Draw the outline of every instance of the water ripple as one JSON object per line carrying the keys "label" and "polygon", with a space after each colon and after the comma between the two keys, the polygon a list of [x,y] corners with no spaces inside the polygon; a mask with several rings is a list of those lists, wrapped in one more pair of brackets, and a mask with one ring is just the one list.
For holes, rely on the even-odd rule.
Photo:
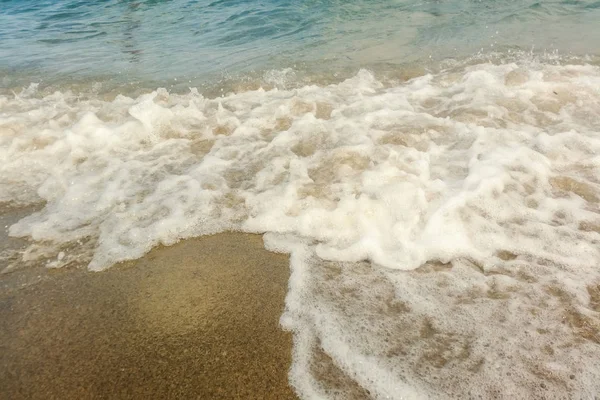
{"label": "water ripple", "polygon": [[[466,56],[478,52],[513,47],[524,49],[536,48],[580,55],[600,53],[600,30],[596,28],[600,15],[600,2],[589,0],[464,1],[460,0],[432,1],[304,0],[300,1],[280,0],[250,1],[234,0],[144,0],[134,1],[110,0],[91,2],[80,0],[65,0],[32,2],[21,0],[4,0],[0,9],[0,70],[9,69],[27,70],[41,67],[46,75],[81,73],[85,76],[116,74],[134,79],[164,80],[202,75],[207,77],[253,70],[287,67],[296,63],[320,65],[327,69],[346,67],[363,67],[382,62],[403,63],[429,59]],[[337,65],[331,60],[345,60]]]}

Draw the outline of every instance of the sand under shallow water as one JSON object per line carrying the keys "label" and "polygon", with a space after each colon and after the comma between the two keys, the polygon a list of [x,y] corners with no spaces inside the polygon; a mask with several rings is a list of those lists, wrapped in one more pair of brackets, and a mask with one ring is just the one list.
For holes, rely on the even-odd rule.
{"label": "sand under shallow water", "polygon": [[[466,60],[404,82],[365,69],[338,83],[246,90],[212,98],[195,91],[177,94],[161,88],[134,98],[119,94],[113,99],[65,90],[49,93],[33,85],[21,92],[1,94],[0,193],[0,221],[15,242],[23,241],[23,250],[0,249],[10,287],[27,279],[31,265],[72,268],[75,264],[102,271],[121,261],[141,258],[155,246],[224,231],[262,232],[266,250],[290,254],[290,276],[281,324],[294,335],[289,382],[301,398],[473,399],[477,398],[592,399],[600,392],[600,147],[600,67],[583,60],[567,64],[524,57],[505,62]],[[191,344],[184,340],[174,348],[196,349],[212,328],[201,324],[225,304],[252,304],[265,298],[261,290],[246,298],[246,276],[219,276],[202,291],[200,283],[185,291],[190,278],[176,269],[154,278],[122,268],[107,275],[79,274],[92,280],[111,275],[118,289],[129,272],[136,287],[84,293],[92,304],[110,300],[131,314],[135,327],[164,348],[168,338],[193,337]],[[234,338],[247,338],[242,329],[256,329],[256,318],[242,308],[245,319],[225,318],[222,322]],[[208,365],[173,370],[167,361],[166,369],[196,382]],[[193,354],[193,362],[231,356],[208,345],[208,353]],[[245,255],[262,247],[257,237],[256,248],[223,249],[223,240],[216,239],[217,251]],[[95,284],[82,279],[57,290],[67,294]],[[80,338],[76,319],[69,314],[70,334],[59,334],[59,338]],[[173,269],[172,260],[188,252],[174,249],[173,257],[166,255],[160,271]],[[105,340],[113,345],[133,335],[127,330]],[[101,332],[116,324],[99,316]],[[214,291],[226,282],[234,288],[225,294]],[[135,362],[134,366],[161,365],[157,360]],[[262,271],[258,279],[272,281],[271,273]],[[243,260],[254,270],[263,262]],[[210,261],[211,269],[232,263]],[[281,306],[273,312],[274,333]],[[91,308],[81,313],[98,316],[100,310]],[[180,308],[195,298],[195,309]],[[260,397],[259,392],[249,390],[244,397]],[[222,387],[233,387],[230,373]],[[73,294],[63,300],[72,308]],[[40,324],[46,330],[56,318]],[[55,346],[59,339],[42,337]],[[31,301],[48,307],[46,299]],[[210,246],[197,254],[212,253]]]}
{"label": "sand under shallow water", "polygon": [[115,267],[99,274],[76,269],[50,270],[43,268],[17,270],[0,276],[0,385],[3,398],[81,399],[86,398],[260,398],[286,399],[295,397],[286,379],[291,360],[291,334],[280,329],[279,318],[283,310],[289,272],[287,256],[266,252],[260,236],[229,233],[188,240],[171,247],[155,249],[142,259]]}

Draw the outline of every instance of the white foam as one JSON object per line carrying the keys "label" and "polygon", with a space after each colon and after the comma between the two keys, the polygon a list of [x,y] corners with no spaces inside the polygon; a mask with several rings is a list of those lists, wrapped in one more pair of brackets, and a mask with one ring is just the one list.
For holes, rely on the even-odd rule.
{"label": "white foam", "polygon": [[[600,311],[592,294],[600,281],[600,69],[593,65],[501,64],[480,64],[419,77],[402,84],[384,85],[366,70],[339,84],[293,89],[254,90],[209,100],[194,90],[183,96],[160,90],[133,99],[120,95],[111,102],[59,92],[39,98],[32,87],[17,96],[0,96],[0,201],[18,204],[46,203],[45,208],[10,227],[10,235],[29,237],[38,242],[71,243],[81,239],[97,245],[88,268],[99,271],[119,261],[140,257],[157,244],[171,244],[183,238],[230,230],[264,233],[267,249],[291,253],[292,276],[282,324],[296,334],[291,382],[303,398],[346,397],[353,386],[334,387],[319,378],[319,371],[333,368],[374,398],[587,397],[600,391]],[[53,265],[71,257],[71,251],[54,256]],[[317,347],[329,357],[329,368],[317,355]],[[290,70],[268,79],[289,79]]]}

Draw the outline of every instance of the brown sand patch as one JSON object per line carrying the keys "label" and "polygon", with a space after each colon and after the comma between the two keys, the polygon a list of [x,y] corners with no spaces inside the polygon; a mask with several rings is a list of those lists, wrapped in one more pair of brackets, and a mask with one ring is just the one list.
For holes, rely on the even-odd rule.
{"label": "brown sand patch", "polygon": [[156,249],[140,260],[114,267],[103,273],[92,273],[79,269],[48,270],[43,268],[30,268],[0,275],[0,385],[3,397],[13,399],[158,398],[241,398],[287,399],[295,397],[287,382],[287,373],[291,360],[291,335],[281,330],[278,321],[283,308],[289,273],[287,256],[265,252],[260,236],[241,234],[222,234],[182,242],[171,247]]}
{"label": "brown sand patch", "polygon": [[313,353],[313,357],[311,367],[311,372],[317,381],[335,398],[342,398],[348,400],[366,400],[371,399],[370,392],[359,385],[341,369],[327,353],[323,351],[321,347],[318,345],[312,349]]}
{"label": "brown sand patch", "polygon": [[587,201],[591,203],[597,203],[600,201],[599,197],[594,188],[590,184],[576,180],[576,179],[566,176],[558,176],[556,177],[550,178],[550,184],[557,190],[564,192],[571,192],[577,195]]}

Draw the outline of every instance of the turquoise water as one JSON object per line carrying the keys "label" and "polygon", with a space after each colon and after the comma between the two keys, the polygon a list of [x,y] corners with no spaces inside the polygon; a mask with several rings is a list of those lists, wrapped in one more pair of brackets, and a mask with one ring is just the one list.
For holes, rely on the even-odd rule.
{"label": "turquoise water", "polygon": [[290,67],[327,70],[388,64],[424,63],[430,59],[461,58],[480,52],[505,51],[509,49],[579,55],[597,55],[600,50],[600,2],[591,0],[537,1],[533,0],[469,1],[458,0],[434,1],[395,0],[375,1],[358,0],[246,1],[194,1],[184,0],[162,1],[29,1],[3,0],[0,10],[0,71],[18,72],[39,80],[89,78],[113,79],[116,74],[124,81],[148,81],[163,82],[176,79],[198,82],[246,72]]}
{"label": "turquoise water", "polygon": [[281,326],[294,334],[293,360],[288,381],[302,399],[594,399],[600,389],[600,1],[458,1],[300,1],[0,1],[0,216],[11,239],[0,244],[0,271],[4,274],[33,265],[83,267],[98,272],[123,261],[140,258],[155,246],[230,230],[262,234],[267,250],[289,253],[291,274]]}

